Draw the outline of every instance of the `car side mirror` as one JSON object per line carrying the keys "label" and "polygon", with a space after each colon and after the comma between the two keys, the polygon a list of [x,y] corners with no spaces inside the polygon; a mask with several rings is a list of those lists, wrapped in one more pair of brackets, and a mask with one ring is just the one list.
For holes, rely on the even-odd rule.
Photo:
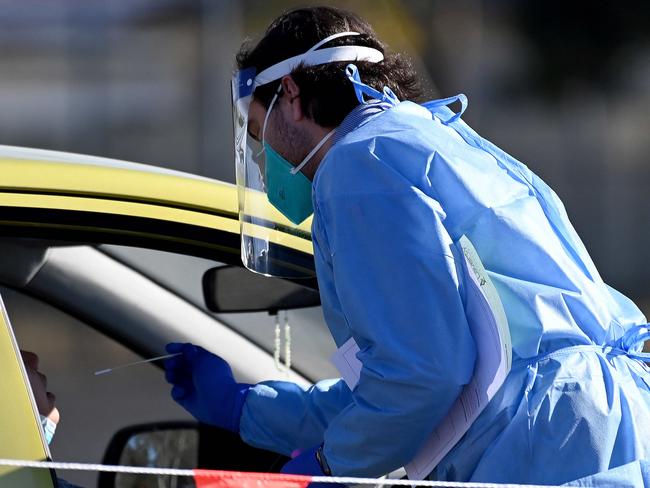
{"label": "car side mirror", "polygon": [[266,311],[273,313],[278,311],[312,307],[320,305],[320,297],[315,284],[315,280],[302,280],[298,282],[256,274],[242,267],[228,266],[223,266],[210,269],[203,275],[203,291],[207,308],[212,312],[224,313]]}
{"label": "car side mirror", "polygon": [[[118,465],[175,469],[211,469],[241,471],[276,472],[287,462],[288,458],[272,452],[255,448],[244,443],[238,434],[192,421],[173,421],[134,425],[120,430],[113,437],[105,453],[102,463],[106,465]],[[119,473],[100,472],[98,480],[97,488],[124,488],[128,487],[149,488],[156,488],[160,486],[173,486],[179,488],[190,488],[195,486],[192,478]]]}
{"label": "car side mirror", "polygon": [[[198,466],[200,436],[198,423],[194,422],[166,422],[160,423],[136,425],[118,431],[112,439],[104,456],[103,464],[144,467],[193,469]],[[170,476],[160,477],[152,475],[119,473],[100,473],[98,488],[128,487],[171,486],[175,477]],[[186,487],[194,486],[191,479],[178,478],[173,486]]]}

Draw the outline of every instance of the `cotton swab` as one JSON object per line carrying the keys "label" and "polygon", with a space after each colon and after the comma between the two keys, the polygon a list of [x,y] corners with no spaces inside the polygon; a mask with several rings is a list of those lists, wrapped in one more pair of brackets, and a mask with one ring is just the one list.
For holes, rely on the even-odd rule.
{"label": "cotton swab", "polygon": [[141,364],[152,362],[169,358],[183,354],[179,352],[179,353],[168,354],[147,359],[133,362],[121,365],[111,368],[109,368],[93,372],[96,377],[97,376],[106,374],[116,370],[125,368]]}

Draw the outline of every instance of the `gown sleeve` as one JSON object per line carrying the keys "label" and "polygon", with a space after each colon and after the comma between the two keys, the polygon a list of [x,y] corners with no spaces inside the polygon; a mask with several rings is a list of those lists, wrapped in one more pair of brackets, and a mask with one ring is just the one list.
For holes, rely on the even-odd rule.
{"label": "gown sleeve", "polygon": [[292,382],[270,381],[257,384],[249,391],[244,406],[240,423],[240,435],[244,441],[251,445],[283,454],[289,456],[295,449],[306,449],[323,443],[323,436],[328,423],[352,401],[351,393],[344,381],[338,379],[321,381],[305,389]]}

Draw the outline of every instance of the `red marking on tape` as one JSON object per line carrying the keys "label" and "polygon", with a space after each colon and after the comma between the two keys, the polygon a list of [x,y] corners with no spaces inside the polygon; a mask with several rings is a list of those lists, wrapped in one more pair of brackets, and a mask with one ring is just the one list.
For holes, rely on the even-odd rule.
{"label": "red marking on tape", "polygon": [[197,488],[307,488],[312,479],[310,476],[268,473],[238,472],[211,470],[202,470],[198,469],[193,471]]}

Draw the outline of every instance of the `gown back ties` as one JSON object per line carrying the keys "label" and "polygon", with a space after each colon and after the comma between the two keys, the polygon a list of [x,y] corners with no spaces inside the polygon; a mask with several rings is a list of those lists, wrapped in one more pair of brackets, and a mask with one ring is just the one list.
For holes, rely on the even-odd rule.
{"label": "gown back ties", "polygon": [[650,362],[650,353],[641,352],[645,341],[650,340],[650,324],[632,326],[622,337],[615,342],[614,348],[622,351],[629,357],[645,362]]}
{"label": "gown back ties", "polygon": [[650,362],[650,353],[641,352],[645,341],[650,340],[650,324],[634,326],[627,330],[623,336],[615,341],[604,345],[584,345],[568,346],[540,354],[531,358],[521,358],[513,361],[512,370],[527,367],[543,361],[577,352],[599,352],[606,355],[625,355],[632,359],[638,360],[642,362]]}

